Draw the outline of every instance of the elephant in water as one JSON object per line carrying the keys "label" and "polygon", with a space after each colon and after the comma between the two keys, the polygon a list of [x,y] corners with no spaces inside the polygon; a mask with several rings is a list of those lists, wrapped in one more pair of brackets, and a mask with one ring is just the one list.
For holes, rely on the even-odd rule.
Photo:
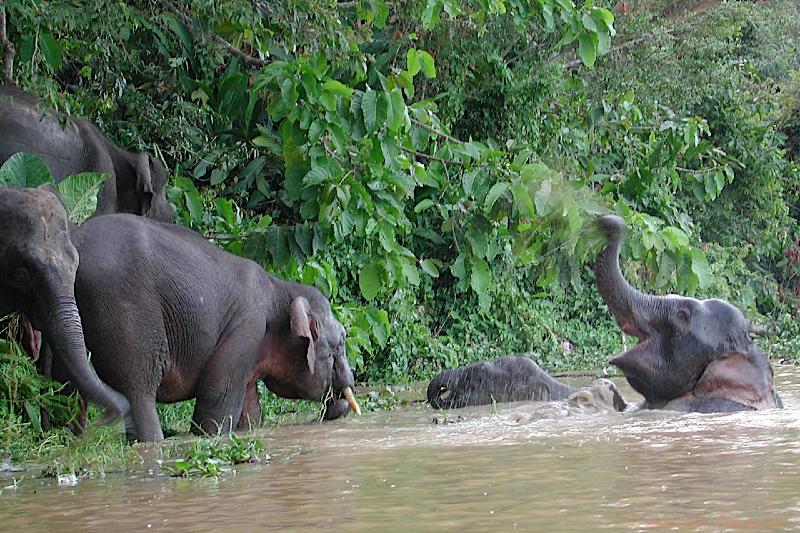
{"label": "elephant in water", "polygon": [[[163,439],[155,402],[174,402],[196,398],[193,420],[193,431],[224,432],[261,420],[257,382],[262,379],[270,390],[283,397],[326,400],[326,419],[336,418],[359,408],[353,395],[354,379],[344,352],[345,330],[332,314],[330,303],[315,287],[283,281],[268,274],[252,261],[229,254],[186,228],[125,214],[94,217],[79,226],[67,226],[66,216],[58,200],[44,189],[7,189],[9,195],[46,199],[48,203],[9,204],[6,210],[21,219],[15,226],[4,226],[0,237],[16,255],[0,254],[0,271],[12,274],[6,278],[23,280],[50,269],[50,263],[65,255],[78,270],[74,278],[75,323],[78,310],[84,326],[86,347],[92,352],[92,364],[101,378],[124,395],[130,403],[130,416],[126,420],[127,435],[130,440],[151,441]],[[36,255],[17,228],[22,224],[38,235],[49,232],[34,221],[50,212],[59,218],[63,251],[52,247],[49,254]],[[56,349],[53,362],[54,376],[60,364],[72,364]],[[41,300],[52,305],[61,302],[60,295],[41,292]],[[73,359],[86,359],[83,344],[74,347]],[[48,344],[58,349],[61,337],[48,338]],[[87,388],[77,383],[82,395]],[[96,394],[88,398],[99,403]]]}
{"label": "elephant in water", "polygon": [[61,362],[65,375],[80,392],[83,397],[105,408],[104,421],[110,421],[127,413],[130,405],[124,397],[99,379],[88,362],[83,329],[74,289],[79,256],[69,237],[70,223],[60,201],[54,194],[42,189],[21,189],[0,186],[0,318],[17,311],[23,313],[36,329],[41,331],[52,350]]}
{"label": "elephant in water", "polygon": [[702,300],[675,295],[659,296],[645,294],[632,287],[623,277],[619,264],[619,256],[626,228],[624,221],[617,216],[607,215],[598,219],[599,226],[608,238],[608,243],[600,253],[594,267],[597,287],[622,331],[639,339],[635,346],[611,359],[610,363],[621,369],[631,386],[645,397],[644,407],[703,412],[722,412],[782,407],[782,402],[773,388],[773,372],[769,361],[751,339],[752,326],[740,310],[726,301],[716,299]]}
{"label": "elephant in water", "polygon": [[173,209],[165,197],[166,170],[160,162],[145,153],[132,153],[118,147],[108,140],[92,123],[80,118],[63,116],[51,110],[40,109],[38,97],[8,86],[0,86],[0,164],[16,153],[23,152],[35,154],[43,159],[57,183],[70,175],[85,172],[99,172],[109,174],[110,178],[106,180],[98,194],[96,214],[130,213],[166,222],[172,221]]}
{"label": "elephant in water", "polygon": [[[443,371],[430,382],[427,389],[428,402],[436,409],[449,409],[460,408],[473,405],[484,405],[497,402],[536,401],[550,401],[572,399],[578,403],[582,401],[580,390],[557,381],[544,371],[530,358],[518,356],[507,356],[495,360],[478,362],[466,366]],[[597,380],[592,386],[607,390],[602,396],[607,398],[617,411],[624,411],[627,405],[614,384],[608,380]]]}

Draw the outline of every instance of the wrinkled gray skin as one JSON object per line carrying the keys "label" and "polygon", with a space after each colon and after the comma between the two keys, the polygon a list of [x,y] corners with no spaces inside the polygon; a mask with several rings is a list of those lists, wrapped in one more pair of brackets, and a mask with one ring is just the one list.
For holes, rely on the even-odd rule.
{"label": "wrinkled gray skin", "polygon": [[160,162],[145,153],[132,153],[119,148],[103,136],[94,125],[83,119],[72,117],[68,118],[49,110],[39,110],[37,97],[12,87],[0,86],[0,164],[17,152],[26,152],[38,155],[45,161],[56,183],[71,175],[83,172],[102,172],[110,175],[99,192],[96,215],[115,213],[131,213],[166,222],[172,221],[173,211],[165,196],[166,170]]}
{"label": "wrinkled gray skin", "polygon": [[[530,358],[517,356],[507,356],[495,360],[478,362],[467,366],[443,371],[430,382],[427,389],[428,402],[436,409],[449,409],[460,408],[473,405],[521,401],[550,401],[566,399],[577,390],[554,379],[544,371]],[[626,404],[612,383],[614,391],[614,405],[617,410],[624,410]]]}
{"label": "wrinkled gray skin", "polygon": [[105,408],[105,413],[102,422],[107,422],[126,414],[129,408],[127,400],[99,379],[88,362],[84,335],[75,297],[74,286],[79,260],[78,253],[69,238],[70,223],[58,198],[47,190],[0,187],[0,317],[20,311],[44,337],[62,363],[65,374],[85,398]]}
{"label": "wrinkled gray skin", "polygon": [[607,215],[598,218],[598,225],[608,237],[608,244],[600,253],[594,268],[597,287],[621,329],[627,334],[639,337],[637,345],[612,359],[610,363],[620,368],[633,388],[646,397],[644,407],[703,412],[722,412],[783,407],[772,383],[773,372],[768,360],[750,338],[751,325],[740,310],[726,301],[716,299],[702,300],[674,295],[658,296],[641,293],[624,279],[619,266],[619,256],[626,228],[624,221],[617,216]]}
{"label": "wrinkled gray skin", "polygon": [[346,415],[349,405],[340,395],[343,389],[355,385],[344,351],[345,330],[332,314],[328,300],[314,287],[282,281],[264,272],[255,262],[226,253],[186,228],[130,215],[119,214],[92,218],[72,230],[72,240],[81,258],[74,290],[85,329],[86,343],[99,376],[126,396],[131,405],[131,416],[126,422],[128,439],[151,442],[163,438],[155,402],[169,403],[196,398],[193,420],[194,431],[217,433],[260,421],[257,381],[262,379],[271,391],[286,398],[323,399],[331,386],[334,394],[327,402],[326,419]]}

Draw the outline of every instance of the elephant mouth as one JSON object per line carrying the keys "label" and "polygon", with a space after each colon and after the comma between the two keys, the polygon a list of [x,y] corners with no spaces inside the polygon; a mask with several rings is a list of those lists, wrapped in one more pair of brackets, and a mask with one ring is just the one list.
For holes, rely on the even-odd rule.
{"label": "elephant mouth", "polygon": [[325,403],[325,409],[324,420],[333,420],[341,417],[345,415],[350,411],[354,412],[357,415],[361,415],[361,409],[356,399],[353,391],[351,387],[344,387],[338,395],[330,398]]}
{"label": "elephant mouth", "polygon": [[616,366],[625,372],[632,358],[639,356],[644,352],[650,348],[650,338],[640,333],[637,343],[632,347],[618,354],[609,360],[609,364]]}

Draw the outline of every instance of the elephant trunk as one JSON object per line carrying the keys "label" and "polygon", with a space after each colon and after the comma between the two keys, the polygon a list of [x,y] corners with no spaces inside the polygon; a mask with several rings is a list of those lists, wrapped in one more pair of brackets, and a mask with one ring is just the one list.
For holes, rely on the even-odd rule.
{"label": "elephant trunk", "polygon": [[550,384],[550,390],[551,400],[556,401],[565,400],[571,395],[578,390],[571,386],[563,383],[553,378],[553,383]]}
{"label": "elephant trunk", "polygon": [[621,329],[627,334],[643,339],[649,338],[652,328],[651,324],[655,321],[665,319],[667,310],[666,298],[642,293],[629,284],[622,274],[619,262],[619,256],[624,239],[626,226],[624,221],[619,216],[607,215],[598,219],[598,224],[608,238],[608,243],[599,253],[594,269],[597,288]]}
{"label": "elephant trunk", "polygon": [[106,408],[101,424],[107,423],[127,414],[130,406],[125,397],[102,382],[88,362],[81,321],[73,292],[69,291],[51,298],[47,310],[44,326],[47,341],[56,356],[61,359],[71,381],[84,398]]}
{"label": "elephant trunk", "polygon": [[333,379],[332,383],[335,394],[326,404],[326,408],[324,418],[327,420],[332,420],[345,415],[351,410],[360,416],[361,410],[354,396],[353,390],[355,386],[354,377],[347,361],[346,355],[342,352],[335,357],[333,371]]}

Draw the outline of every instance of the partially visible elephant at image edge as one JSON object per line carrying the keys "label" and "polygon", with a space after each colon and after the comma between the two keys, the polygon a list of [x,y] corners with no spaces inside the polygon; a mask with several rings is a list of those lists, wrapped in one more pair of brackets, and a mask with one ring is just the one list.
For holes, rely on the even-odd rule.
{"label": "partially visible elephant at image edge", "polygon": [[[283,281],[268,274],[254,262],[223,251],[189,229],[126,214],[93,217],[80,226],[70,225],[68,245],[80,255],[73,291],[96,373],[130,402],[130,416],[126,421],[128,439],[146,441],[163,439],[155,402],[174,402],[195,398],[194,430],[215,433],[261,421],[257,381],[262,380],[270,391],[287,398],[326,400],[326,418],[333,419],[359,408],[353,395],[354,381],[344,350],[345,330],[333,315],[328,299],[313,286]],[[7,266],[0,254],[0,270],[15,268],[27,278],[45,269],[48,259],[40,257],[27,243],[32,238],[8,227],[0,238],[18,251],[18,266]],[[4,196],[37,196],[48,199],[47,209],[65,215],[56,198],[43,189],[1,189]],[[17,216],[38,217],[36,204],[21,206],[22,213],[16,213],[12,203],[4,209]],[[67,362],[54,347],[53,368]],[[30,225],[33,233],[41,232],[37,226]]]}
{"label": "partially visible elephant at image edge", "polygon": [[133,153],[122,149],[111,142],[89,121],[75,117],[67,117],[54,111],[41,108],[39,98],[12,87],[0,85],[0,164],[16,153],[25,152],[39,155],[46,164],[55,181],[59,182],[70,175],[86,172],[106,173],[110,175],[103,185],[98,194],[96,215],[116,213],[130,213],[165,222],[172,221],[174,210],[166,199],[165,190],[167,175],[163,164],[146,153]]}
{"label": "partially visible elephant at image edge", "polygon": [[617,216],[606,215],[598,218],[598,225],[608,238],[608,243],[600,252],[594,267],[597,288],[622,331],[639,339],[635,346],[611,359],[609,363],[620,368],[633,388],[645,397],[644,407],[701,412],[722,412],[784,407],[773,386],[773,371],[768,359],[749,336],[756,329],[738,308],[726,301],[717,299],[702,300],[676,295],[659,296],[642,293],[628,283],[621,272],[619,259],[626,228],[624,220]]}
{"label": "partially visible elephant at image edge", "polygon": [[71,224],[58,197],[43,189],[23,189],[0,186],[0,317],[20,311],[43,336],[52,351],[62,364],[66,375],[84,398],[106,408],[103,421],[109,421],[126,414],[129,408],[128,400],[100,380],[88,362],[83,328],[75,297],[75,283],[79,260],[78,253],[70,239]]}

